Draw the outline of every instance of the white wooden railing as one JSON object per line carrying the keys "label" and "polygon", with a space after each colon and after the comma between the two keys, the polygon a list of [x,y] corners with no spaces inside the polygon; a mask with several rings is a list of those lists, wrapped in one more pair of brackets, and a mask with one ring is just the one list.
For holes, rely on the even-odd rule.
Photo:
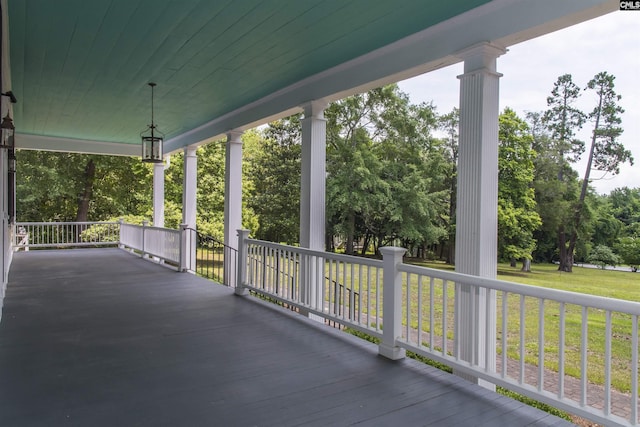
{"label": "white wooden railing", "polygon": [[120,225],[120,231],[119,246],[124,249],[128,249],[139,253],[144,257],[152,257],[162,262],[171,264],[179,270],[183,270],[183,266],[185,262],[182,249],[183,245],[183,230],[179,230],[148,226],[146,223],[142,225],[135,225],[122,222]]}
{"label": "white wooden railing", "polygon": [[[473,376],[606,425],[638,426],[638,322],[640,303],[599,297],[488,279],[409,265],[402,263],[403,248],[385,248],[383,261],[310,250],[251,239],[244,231],[239,237],[238,294],[251,290],[315,316],[333,321],[367,333],[381,340],[379,353],[390,358],[400,358],[406,349],[448,365],[461,374]],[[456,303],[461,286],[472,289],[471,294],[484,293],[495,297],[486,299],[487,311],[495,314],[483,327],[495,333],[484,333],[486,357],[497,354],[495,363],[473,363],[460,359],[463,334],[457,322]]]}
{"label": "white wooden railing", "polygon": [[117,246],[139,254],[144,257],[159,261],[182,271],[195,270],[195,249],[196,237],[183,225],[180,230],[149,226],[146,222],[142,225],[127,224],[122,221],[116,222],[17,222],[13,228],[13,236],[11,245],[13,251],[49,248],[96,247]]}
{"label": "white wooden railing", "polygon": [[117,246],[119,237],[119,223],[115,222],[17,222],[14,227],[14,238],[13,243],[14,251],[23,250],[27,251],[31,248],[58,248],[104,246]]}
{"label": "white wooden railing", "polygon": [[[245,287],[259,292],[276,300],[296,306],[306,313],[311,313],[336,322],[348,324],[354,328],[378,338],[382,338],[381,314],[382,310],[382,261],[371,259],[351,257],[333,253],[320,252],[262,241],[248,239],[245,246],[239,246],[239,269],[238,276]],[[241,253],[246,248],[246,257]]]}

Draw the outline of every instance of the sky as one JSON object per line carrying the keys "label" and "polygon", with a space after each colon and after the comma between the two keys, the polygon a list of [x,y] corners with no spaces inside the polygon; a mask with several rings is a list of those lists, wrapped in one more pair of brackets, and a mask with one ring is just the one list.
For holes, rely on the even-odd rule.
{"label": "sky", "polygon": [[[608,194],[613,189],[626,186],[632,188],[640,187],[640,11],[617,11],[601,17],[531,40],[510,47],[505,55],[498,58],[497,71],[504,75],[500,80],[500,111],[509,106],[523,119],[527,111],[540,112],[547,109],[546,99],[558,77],[564,74],[571,74],[575,83],[582,88],[598,73],[604,71],[615,76],[615,90],[622,98],[619,103],[625,110],[621,117],[624,131],[619,140],[632,154],[635,160],[634,165],[624,164],[618,176],[604,175],[600,171],[591,171],[592,185],[599,194]],[[460,63],[398,83],[400,89],[408,94],[412,103],[433,102],[439,114],[445,114],[459,104],[459,81],[456,77],[462,73],[463,65]],[[582,94],[575,106],[589,113],[597,104],[596,93],[587,91]],[[578,136],[589,146],[593,123],[587,122]],[[586,159],[574,165],[581,177],[585,174]]]}

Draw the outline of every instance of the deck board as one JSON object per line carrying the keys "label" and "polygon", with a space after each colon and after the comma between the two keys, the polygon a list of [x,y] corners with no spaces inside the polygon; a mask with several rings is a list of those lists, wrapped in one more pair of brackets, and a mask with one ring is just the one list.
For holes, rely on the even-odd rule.
{"label": "deck board", "polygon": [[91,426],[239,426],[442,425],[571,425],[564,421],[410,359],[394,362],[378,356],[374,345],[250,297],[237,297],[227,288],[189,274],[177,273],[117,249],[38,251],[15,254],[6,295],[0,333],[0,426],[70,425]]}

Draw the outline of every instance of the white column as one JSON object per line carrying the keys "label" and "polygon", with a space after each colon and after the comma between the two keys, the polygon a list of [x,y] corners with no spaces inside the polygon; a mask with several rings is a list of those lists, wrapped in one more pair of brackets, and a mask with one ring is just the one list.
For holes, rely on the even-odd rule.
{"label": "white column", "polygon": [[164,227],[164,171],[165,167],[164,163],[155,163],[153,173],[153,225],[156,227]]}
{"label": "white column", "polygon": [[184,162],[183,185],[183,223],[194,229],[196,228],[197,199],[197,161],[196,148],[186,147],[184,150]]}
{"label": "white column", "polygon": [[8,150],[0,149],[0,223],[0,234],[2,250],[2,280],[0,284],[0,318],[2,313],[2,307],[5,290],[8,279],[9,265],[6,254],[11,251],[10,232],[8,226],[9,222],[8,203],[8,173]]}
{"label": "white column", "polygon": [[304,106],[305,118],[301,121],[302,127],[301,179],[300,214],[300,246],[316,250],[324,250],[325,240],[325,191],[326,169],[326,120],[322,114],[327,103],[320,101],[314,101]]}
{"label": "white column", "polygon": [[196,152],[197,148],[187,146],[184,150],[183,188],[182,227],[184,227],[183,236],[183,254],[182,252],[183,263],[182,268],[186,271],[195,270],[196,250],[196,237],[195,232],[186,229],[196,229],[197,201],[197,157]]}
{"label": "white column", "polygon": [[[324,251],[325,245],[325,192],[326,170],[326,120],[323,115],[326,102],[319,100],[308,103],[304,107],[304,118],[301,122],[302,126],[301,171],[300,222],[300,246],[319,251]],[[303,280],[301,289],[303,301],[312,307],[319,309],[322,302],[319,297],[324,275],[324,260],[317,257],[307,257],[303,258],[301,266],[301,276]],[[309,317],[318,321],[324,320],[310,313]]]}
{"label": "white column", "polygon": [[[506,51],[502,48],[487,43],[475,46],[460,54],[464,62],[464,74],[460,75],[460,107],[458,176],[455,259],[457,272],[495,279],[497,266],[497,219],[499,80],[501,75],[496,72],[496,59]],[[465,285],[457,284],[456,289],[456,337],[459,347],[459,356],[464,360],[495,371],[495,292],[489,292]],[[461,375],[490,388],[494,387],[480,380]]]}
{"label": "white column", "polygon": [[243,149],[241,137],[242,131],[231,131],[227,135],[225,158],[225,188],[224,211],[224,244],[230,247],[237,249],[237,241],[238,243],[237,231],[242,228],[242,161]]}
{"label": "white column", "polygon": [[[225,187],[224,210],[224,244],[228,247],[238,249],[238,230],[242,229],[242,165],[243,149],[241,137],[243,133],[240,131],[227,132],[227,138],[225,156]],[[229,263],[225,259],[224,270],[224,280],[225,284],[232,287],[236,286],[236,271],[232,263],[232,256],[229,256]],[[244,261],[238,255],[238,262]],[[225,255],[231,251],[225,250]]]}

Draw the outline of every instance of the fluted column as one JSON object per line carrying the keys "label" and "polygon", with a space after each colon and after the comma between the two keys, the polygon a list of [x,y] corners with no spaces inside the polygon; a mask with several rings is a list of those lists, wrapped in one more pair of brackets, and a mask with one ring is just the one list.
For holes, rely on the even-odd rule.
{"label": "fluted column", "polygon": [[153,225],[156,227],[164,227],[164,171],[165,167],[164,163],[155,163],[153,171]]}
{"label": "fluted column", "polygon": [[[455,260],[457,272],[495,279],[497,266],[497,219],[499,80],[501,75],[496,72],[496,58],[506,52],[502,48],[488,44],[480,44],[460,54],[464,62],[464,74],[460,75],[460,115]],[[495,292],[490,292],[466,285],[458,284],[456,288],[456,347],[461,359],[495,371]],[[475,382],[484,383],[478,379],[464,376]]]}
{"label": "fluted column", "polygon": [[323,115],[326,104],[320,101],[314,101],[304,106],[305,117],[302,121],[301,184],[300,211],[300,243],[302,247],[318,250],[324,250],[325,238],[325,191],[326,169],[326,120]]}
{"label": "fluted column", "polygon": [[[324,251],[325,233],[325,192],[326,170],[326,122],[323,113],[326,103],[322,101],[313,101],[304,106],[305,117],[302,122],[300,221],[300,246],[319,251]],[[313,308],[319,309],[323,299],[319,296],[322,284],[324,260],[319,257],[306,256],[301,264],[302,290],[303,301]],[[315,320],[323,321],[310,313],[309,317]]]}

